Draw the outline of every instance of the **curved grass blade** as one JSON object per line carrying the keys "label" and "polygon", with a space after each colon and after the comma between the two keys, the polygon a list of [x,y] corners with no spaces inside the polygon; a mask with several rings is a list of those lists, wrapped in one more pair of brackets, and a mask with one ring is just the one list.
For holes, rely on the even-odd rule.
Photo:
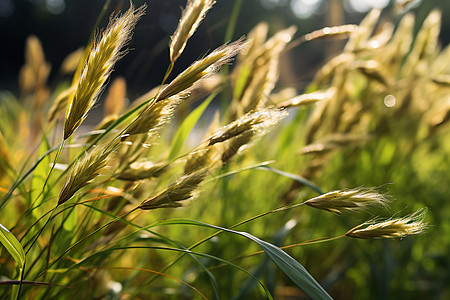
{"label": "curved grass blade", "polygon": [[12,298],[10,299],[16,299],[19,295],[22,277],[23,270],[25,265],[25,253],[22,246],[15,236],[6,228],[0,223],[0,241],[13,258],[18,266],[19,270],[18,278],[20,278],[19,285],[13,285]]}
{"label": "curved grass blade", "polygon": [[[125,240],[131,236],[143,230],[149,233],[158,237],[168,245],[174,245],[179,247],[185,250],[189,250],[179,243],[167,237],[156,232],[150,230],[149,228],[154,227],[154,225],[150,225],[143,227],[131,222],[124,219],[121,219],[118,221],[125,222],[123,223],[139,229],[126,235],[117,241],[116,240],[116,244],[120,243],[120,241]],[[204,264],[193,255],[188,253],[188,254],[205,272],[208,276],[211,282],[213,291],[217,299],[221,299],[219,291],[219,287],[216,280],[215,276],[208,269]],[[85,204],[82,205],[88,207],[113,219],[115,219],[115,216],[111,214],[93,206]]]}
{"label": "curved grass blade", "polygon": [[333,299],[309,273],[301,264],[277,246],[260,239],[246,232],[241,231],[237,231],[193,220],[170,220],[159,223],[162,225],[169,225],[180,224],[200,226],[216,229],[240,235],[245,237],[253,241],[258,244],[275,264],[299,287],[302,291],[313,299]]}
{"label": "curved grass blade", "polygon": [[[119,251],[133,249],[146,249],[163,250],[180,252],[198,256],[209,258],[224,263],[233,267],[243,272],[256,280],[262,288],[266,294],[266,295],[269,300],[273,300],[272,296],[264,284],[249,272],[242,268],[224,259],[211,255],[203,253],[195,252],[189,250],[183,249],[165,247],[151,246],[131,246],[127,247],[116,247],[99,251],[87,257],[70,267],[66,270],[69,271],[79,266],[88,260],[94,257],[99,255],[103,255],[108,252],[113,251]],[[133,298],[133,295],[130,296]]]}
{"label": "curved grass blade", "polygon": [[25,262],[25,253],[22,246],[15,236],[6,228],[0,223],[0,241],[16,262],[18,264],[19,268],[23,268],[23,266]]}

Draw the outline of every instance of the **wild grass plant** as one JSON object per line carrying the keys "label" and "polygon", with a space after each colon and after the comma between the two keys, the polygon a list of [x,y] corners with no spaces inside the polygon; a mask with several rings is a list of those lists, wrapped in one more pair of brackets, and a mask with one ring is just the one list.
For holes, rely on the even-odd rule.
{"label": "wild grass plant", "polygon": [[[445,135],[445,124],[448,119],[449,49],[440,50],[437,42],[440,14],[436,11],[431,13],[415,37],[413,33],[414,16],[406,14],[396,29],[390,22],[379,23],[379,11],[373,10],[361,24],[326,28],[298,38],[295,27],[284,29],[269,37],[267,23],[258,24],[247,36],[217,47],[177,75],[172,74],[173,68],[192,36],[216,1],[188,0],[169,45],[170,63],[160,85],[127,107],[125,100],[126,84],[122,78],[111,82],[104,104],[105,114],[95,130],[81,132],[85,118],[102,95],[116,61],[126,54],[133,30],[147,8],[131,6],[125,13],[112,16],[106,29],[97,32],[84,50],[71,54],[62,66],[66,73],[73,73],[72,82],[50,91],[47,82],[50,69],[37,37],[28,38],[25,63],[20,76],[21,100],[8,93],[2,93],[0,105],[0,188],[2,193],[0,239],[6,251],[2,251],[2,297],[44,299],[76,298],[101,299],[229,299],[282,298],[291,295],[321,299],[352,297],[370,298],[373,287],[363,281],[370,277],[371,257],[354,267],[355,261],[349,259],[372,253],[376,245],[388,245],[377,239],[396,239],[421,233],[427,228],[424,206],[434,209],[438,203],[421,201],[404,203],[409,174],[422,167],[415,162],[418,156],[431,154]],[[292,94],[291,90],[277,90],[279,60],[289,49],[307,41],[349,37],[342,53],[325,64],[303,95]],[[211,123],[198,130],[203,136],[194,146],[186,140],[209,105],[220,95],[229,96],[227,108],[217,112]],[[204,101],[178,123],[175,117],[178,106],[190,104],[197,95]],[[398,184],[397,205],[384,193],[382,185],[391,182]],[[386,170],[407,163],[407,171],[385,179]],[[393,245],[401,249],[411,246],[413,239],[404,239]],[[232,62],[235,66],[221,72],[221,67]],[[388,211],[389,206],[398,208],[398,214]],[[372,152],[379,154],[376,164]]]}

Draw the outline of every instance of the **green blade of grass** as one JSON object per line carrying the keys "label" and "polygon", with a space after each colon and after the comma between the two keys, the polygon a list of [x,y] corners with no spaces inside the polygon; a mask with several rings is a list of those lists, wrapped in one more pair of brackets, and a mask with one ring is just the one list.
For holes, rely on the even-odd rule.
{"label": "green blade of grass", "polygon": [[[15,261],[19,269],[18,278],[22,279],[22,273],[24,268],[25,262],[25,254],[24,250],[22,246],[15,236],[6,228],[0,223],[0,241],[13,258]],[[12,293],[12,299],[18,298],[20,287],[20,285],[14,285]]]}
{"label": "green blade of grass", "polygon": [[217,91],[208,97],[204,102],[190,113],[184,120],[178,129],[174,137],[169,154],[169,160],[174,159],[181,149],[186,139],[203,113],[217,94]]}
{"label": "green blade of grass", "polygon": [[290,256],[284,251],[278,247],[272,244],[258,238],[246,232],[241,231],[237,231],[193,220],[169,220],[160,223],[160,225],[181,225],[179,224],[191,225],[207,227],[221,230],[227,232],[237,234],[245,237],[257,243],[268,256],[303,292],[313,299],[333,299],[309,273],[300,263]]}
{"label": "green blade of grass", "polygon": [[0,241],[8,252],[9,252],[20,268],[22,268],[25,262],[25,253],[22,246],[15,236],[6,228],[0,223]]}
{"label": "green blade of grass", "polygon": [[[272,296],[265,285],[252,274],[246,270],[224,259],[211,255],[203,253],[195,252],[185,249],[171,248],[167,247],[151,246],[130,246],[126,247],[116,247],[99,251],[90,255],[79,262],[69,267],[68,271],[72,270],[80,266],[84,263],[98,255],[105,255],[105,253],[112,251],[117,251],[135,249],[149,249],[160,250],[173,251],[185,253],[192,255],[200,256],[219,261],[219,262],[224,263],[237,269],[243,272],[251,277],[256,280],[261,287],[264,291],[266,295],[269,300],[273,300]],[[133,295],[130,296],[133,298]]]}

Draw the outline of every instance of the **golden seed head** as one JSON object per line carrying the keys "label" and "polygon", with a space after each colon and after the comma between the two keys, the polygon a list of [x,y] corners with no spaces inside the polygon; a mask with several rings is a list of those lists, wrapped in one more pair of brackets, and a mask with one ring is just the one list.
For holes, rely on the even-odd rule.
{"label": "golden seed head", "polygon": [[173,64],[176,61],[183,51],[189,38],[192,36],[197,29],[199,25],[204,18],[208,10],[214,5],[215,1],[213,0],[188,0],[186,7],[183,11],[182,16],[180,20],[177,28],[174,34],[171,38],[171,42],[169,47],[170,53],[170,60]]}
{"label": "golden seed head", "polygon": [[345,25],[336,26],[330,27],[326,27],[319,30],[314,31],[305,35],[304,38],[305,41],[318,40],[322,39],[335,38],[347,38],[351,34],[357,30],[358,26],[353,24],[347,24]]}
{"label": "golden seed head", "polygon": [[109,149],[103,146],[98,146],[87,153],[79,160],[74,165],[69,173],[63,188],[59,196],[58,205],[60,205],[64,203],[72,197],[78,190],[92,182],[106,166],[108,162],[108,155],[111,153],[112,149]]}
{"label": "golden seed head", "polygon": [[224,64],[230,62],[233,57],[241,51],[245,51],[250,43],[244,42],[242,38],[234,42],[220,47],[215,50],[204,58],[197,61],[180,74],[160,92],[156,100],[157,101],[171,97],[180,93],[188,93],[190,88],[198,81],[213,74]]}
{"label": "golden seed head", "polygon": [[175,97],[170,99],[165,99],[158,102],[152,101],[147,105],[137,118],[132,124],[126,131],[123,136],[122,140],[131,135],[139,134],[144,133],[153,134],[172,118],[175,107],[180,103],[180,100]]}
{"label": "golden seed head", "polygon": [[219,131],[209,138],[209,145],[225,141],[232,138],[244,133],[251,131],[255,133],[259,132],[263,132],[266,128],[276,124],[282,119],[287,116],[287,113],[288,112],[276,109],[264,108],[251,113],[245,115],[239,119],[231,123],[224,127]]}
{"label": "golden seed head", "polygon": [[247,147],[255,136],[257,132],[251,131],[247,131],[237,136],[232,138],[226,146],[226,148],[223,152],[221,158],[222,162],[225,163],[227,162],[240,151]]}
{"label": "golden seed head", "polygon": [[209,171],[207,167],[202,169],[194,172],[181,177],[179,181],[174,183],[168,187],[162,192],[156,196],[144,201],[139,207],[140,209],[147,210],[159,208],[179,207],[182,206],[181,201],[189,200],[195,198],[198,194],[197,188],[207,175]]}
{"label": "golden seed head", "polygon": [[377,238],[400,238],[409,235],[422,233],[427,228],[427,224],[424,221],[426,211],[422,209],[410,215],[403,218],[392,219],[380,222],[376,220],[372,220],[357,226],[348,231],[345,235],[346,236],[354,238],[366,239]]}
{"label": "golden seed head", "polygon": [[345,211],[356,211],[363,210],[368,207],[375,206],[386,206],[388,201],[385,196],[372,189],[366,189],[359,188],[355,189],[332,191],[306,201],[305,204],[311,207],[328,211],[338,214],[340,214]]}
{"label": "golden seed head", "polygon": [[145,4],[139,8],[135,10],[133,6],[122,16],[111,19],[110,23],[99,39],[93,43],[92,47],[80,76],[77,88],[74,97],[67,110],[64,128],[64,139],[68,138],[82,122],[86,118],[88,111],[92,108],[101,92],[104,85],[112,70],[115,63],[123,53],[121,49],[127,44],[131,37],[132,32],[138,20],[144,14]]}
{"label": "golden seed head", "polygon": [[186,163],[184,167],[184,173],[185,175],[193,173],[201,169],[208,168],[211,170],[213,168],[217,165],[219,161],[215,158],[218,153],[215,146],[209,146],[198,150],[194,151],[188,155]]}

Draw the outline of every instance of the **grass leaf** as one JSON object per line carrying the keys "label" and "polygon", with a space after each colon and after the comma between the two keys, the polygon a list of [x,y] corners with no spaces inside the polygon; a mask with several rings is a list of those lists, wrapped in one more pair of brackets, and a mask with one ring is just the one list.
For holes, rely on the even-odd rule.
{"label": "grass leaf", "polygon": [[25,253],[22,246],[15,236],[6,228],[1,224],[0,225],[0,241],[6,249],[11,255],[21,269],[24,265],[25,261]]}
{"label": "grass leaf", "polygon": [[240,235],[245,237],[257,243],[268,256],[302,291],[313,299],[333,299],[309,273],[300,263],[290,256],[284,251],[278,247],[272,244],[258,238],[246,232],[237,231],[193,220],[170,220],[159,223],[161,225],[183,224],[201,226],[213,228]]}

